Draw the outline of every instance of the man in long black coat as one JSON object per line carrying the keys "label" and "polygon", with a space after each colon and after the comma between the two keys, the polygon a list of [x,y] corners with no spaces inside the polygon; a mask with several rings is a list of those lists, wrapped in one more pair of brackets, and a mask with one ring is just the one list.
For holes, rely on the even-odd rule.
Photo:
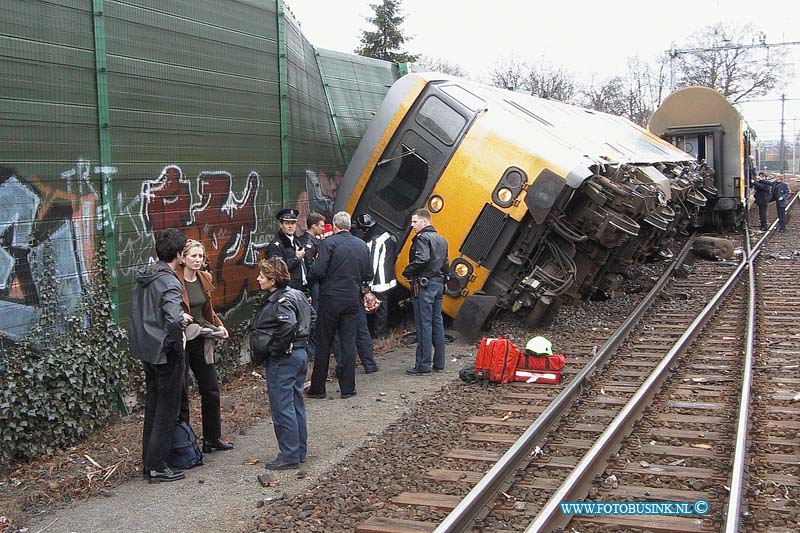
{"label": "man in long black coat", "polygon": [[334,235],[323,240],[319,246],[317,261],[312,265],[309,278],[320,283],[319,309],[316,327],[316,351],[310,389],[307,394],[309,398],[326,398],[325,383],[328,375],[331,347],[337,331],[342,344],[342,355],[337,374],[342,399],[346,399],[356,395],[355,378],[356,336],[356,326],[360,309],[363,305],[362,290],[374,278],[369,250],[364,242],[350,233],[351,225],[350,214],[341,211],[333,216]]}

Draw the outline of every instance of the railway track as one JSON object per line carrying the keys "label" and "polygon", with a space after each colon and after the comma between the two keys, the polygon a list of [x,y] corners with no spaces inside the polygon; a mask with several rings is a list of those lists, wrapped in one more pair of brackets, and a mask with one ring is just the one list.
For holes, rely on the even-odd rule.
{"label": "railway track", "polygon": [[[424,474],[438,485],[438,491],[400,493],[379,513],[355,527],[360,532],[462,531],[474,526],[487,531],[548,531],[569,525],[575,531],[613,530],[680,531],[798,529],[798,514],[794,505],[798,489],[799,411],[791,406],[800,399],[798,315],[783,316],[782,306],[800,309],[795,285],[785,279],[798,279],[800,259],[790,267],[774,263],[790,260],[785,249],[792,237],[782,233],[765,251],[757,265],[760,317],[770,314],[777,319],[750,323],[748,315],[755,305],[747,283],[727,279],[735,271],[750,272],[743,264],[696,262],[692,276],[671,281],[669,299],[656,302],[624,342],[608,339],[609,359],[596,365],[592,380],[578,388],[561,415],[553,414],[537,429],[531,429],[549,413],[567,388],[556,394],[512,385],[501,401],[492,404],[497,416],[472,416],[463,425],[469,447],[450,449],[442,457],[442,468],[429,468]],[[687,502],[690,516],[581,516],[573,519],[561,513],[559,502],[576,500],[618,502]],[[756,392],[752,411],[739,405],[742,396],[749,405],[749,378],[752,374]],[[712,299],[725,302],[705,319],[696,318]],[[574,355],[572,362],[590,364],[595,358],[582,353]],[[748,441],[745,431],[751,414],[756,437]],[[753,442],[749,456],[743,443]],[[783,344],[786,349],[765,350]]]}
{"label": "railway track", "polygon": [[800,278],[800,236],[792,227],[785,233],[778,233],[767,244],[756,269],[757,289],[760,296],[757,307],[759,325],[755,331],[755,362],[753,370],[752,437],[748,458],[749,475],[745,509],[748,529],[755,531],[800,531],[800,512],[797,506],[800,493],[800,295],[797,282]]}
{"label": "railway track", "polygon": [[[632,296],[579,307],[543,331],[568,358],[562,385],[506,385],[486,388],[453,381],[380,435],[369,436],[363,447],[335,466],[303,495],[272,503],[260,519],[259,530],[415,532],[428,531],[548,531],[563,527],[565,531],[682,531],[793,531],[798,529],[793,502],[797,496],[797,448],[800,438],[795,398],[798,388],[798,346],[796,273],[800,243],[794,243],[791,223],[787,234],[773,235],[756,258],[757,304],[752,303],[746,280],[730,284],[728,299],[705,323],[689,326],[690,334],[681,333],[733,271],[740,269],[744,278],[751,272],[737,261],[722,263],[696,261],[676,271],[659,296],[647,295],[632,314],[637,298]],[[707,514],[645,520],[638,517],[614,517],[560,516],[560,508],[537,526],[552,498],[559,501],[709,501]],[[510,334],[519,344],[531,331],[502,321],[493,332]],[[629,314],[640,317],[627,336],[615,331]],[[741,408],[737,387],[747,387],[752,377],[752,398]],[[684,337],[692,346],[682,356],[674,341]],[[661,379],[652,379],[649,371],[660,366],[670,369]],[[759,321],[749,327],[745,316],[757,307]],[[616,420],[622,411],[632,412],[637,422]],[[470,357],[470,346],[453,351],[454,357]],[[614,438],[602,437],[614,425],[623,431]],[[627,404],[638,395],[646,401],[633,410]],[[672,362],[656,362],[666,354],[676,359]],[[580,466],[588,455],[595,455],[588,465]],[[646,395],[639,389],[650,380]],[[585,473],[573,479],[579,466]]]}

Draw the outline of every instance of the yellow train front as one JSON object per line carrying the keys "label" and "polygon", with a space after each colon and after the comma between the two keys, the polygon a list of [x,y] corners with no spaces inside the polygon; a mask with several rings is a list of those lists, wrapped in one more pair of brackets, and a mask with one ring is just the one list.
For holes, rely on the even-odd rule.
{"label": "yellow train front", "polygon": [[525,313],[532,324],[545,319],[563,303],[599,294],[610,295],[621,288],[622,272],[630,265],[668,255],[671,238],[694,223],[714,188],[707,171],[689,155],[623,118],[432,73],[412,73],[394,83],[356,151],[338,192],[336,210],[372,214],[380,229],[396,237],[399,251],[395,269],[398,277],[407,263],[411,237],[409,223],[411,211],[424,206],[431,212],[433,225],[450,243],[451,277],[447,283],[443,308],[460,330],[475,334],[494,310],[502,308]]}

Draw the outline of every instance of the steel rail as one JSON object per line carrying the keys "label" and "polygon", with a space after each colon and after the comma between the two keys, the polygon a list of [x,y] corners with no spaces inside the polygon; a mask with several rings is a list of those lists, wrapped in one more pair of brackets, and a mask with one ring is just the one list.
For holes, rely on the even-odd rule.
{"label": "steel rail", "polygon": [[589,362],[550,403],[521,436],[492,467],[435,529],[434,533],[454,533],[468,530],[482,513],[491,506],[499,493],[510,485],[510,479],[518,467],[529,455],[553,425],[567,410],[597,369],[601,368],[610,356],[615,352],[652,304],[672,276],[673,271],[683,263],[694,242],[694,235],[686,243],[681,251],[629,317],[608,339]]}
{"label": "steel rail", "polygon": [[[755,304],[756,294],[755,285],[754,262],[761,250],[762,245],[771,237],[778,223],[777,218],[753,248],[747,252],[750,286],[748,297],[748,318],[746,334],[747,337],[742,382],[735,440],[734,459],[731,472],[727,511],[724,519],[723,528],[726,533],[734,533],[739,530],[742,513],[742,505],[745,494],[745,465],[747,450],[748,431],[752,392],[752,372],[754,361],[753,349],[755,336]],[[791,209],[798,197],[797,193],[787,207],[787,210]],[[746,243],[749,249],[749,232],[746,227]]]}
{"label": "steel rail", "polygon": [[571,516],[558,513],[561,502],[574,500],[578,493],[597,471],[600,464],[606,461],[625,436],[624,430],[632,426],[649,401],[658,391],[661,385],[668,375],[670,366],[685,352],[718,306],[724,299],[748,264],[747,256],[743,258],[739,265],[694,320],[624,407],[620,411],[567,478],[551,496],[537,516],[526,529],[526,533],[549,531],[569,522]]}

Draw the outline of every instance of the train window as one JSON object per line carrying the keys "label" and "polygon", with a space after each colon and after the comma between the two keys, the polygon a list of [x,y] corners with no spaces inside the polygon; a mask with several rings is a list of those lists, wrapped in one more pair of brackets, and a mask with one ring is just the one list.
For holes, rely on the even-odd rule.
{"label": "train window", "polygon": [[385,187],[378,191],[379,198],[395,210],[401,212],[408,209],[415,204],[427,185],[428,177],[428,162],[419,155],[416,151],[405,144],[401,144],[401,151],[395,157],[401,160],[398,171]]}
{"label": "train window", "polygon": [[485,101],[462,87],[455,85],[447,85],[445,86],[441,86],[440,89],[466,107],[473,111],[478,111],[488,108]]}
{"label": "train window", "polygon": [[416,116],[416,122],[446,145],[452,145],[458,137],[461,131],[466,125],[467,119],[436,96],[429,96],[420,108]]}

